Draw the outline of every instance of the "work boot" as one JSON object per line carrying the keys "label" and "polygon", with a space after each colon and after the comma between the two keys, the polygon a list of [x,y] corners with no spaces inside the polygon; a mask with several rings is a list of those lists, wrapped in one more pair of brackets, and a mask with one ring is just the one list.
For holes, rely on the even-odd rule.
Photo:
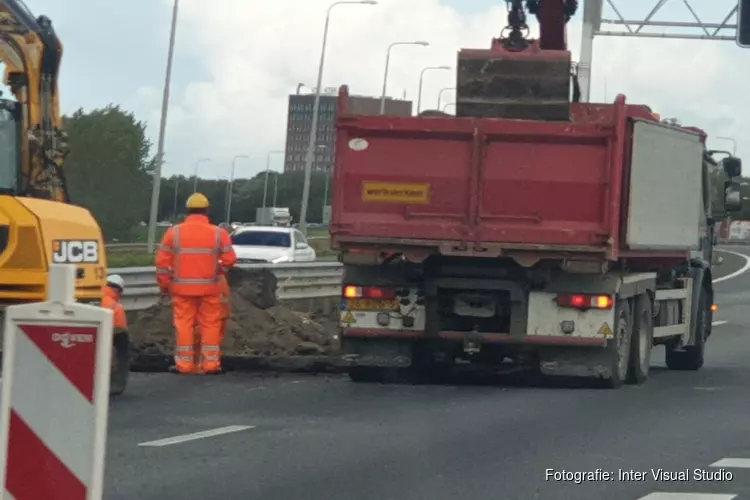
{"label": "work boot", "polygon": [[202,374],[209,375],[216,375],[224,373],[224,371],[220,365],[218,365],[214,362],[209,362],[203,364],[200,368]]}

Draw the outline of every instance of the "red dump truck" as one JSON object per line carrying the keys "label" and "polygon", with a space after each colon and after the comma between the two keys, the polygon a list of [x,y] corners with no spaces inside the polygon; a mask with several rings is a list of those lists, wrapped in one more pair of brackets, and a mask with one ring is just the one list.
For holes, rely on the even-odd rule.
{"label": "red dump truck", "polygon": [[[393,369],[405,369],[421,376],[440,375],[458,361],[501,367],[508,365],[533,368],[547,375],[592,377],[612,388],[647,380],[652,345],[666,345],[666,364],[673,370],[699,370],[704,363],[704,345],[711,333],[713,305],[712,268],[713,228],[711,170],[722,167],[730,180],[724,186],[723,213],[740,209],[739,184],[732,179],[741,174],[741,161],[731,156],[718,163],[706,148],[702,130],[665,124],[646,106],[628,104],[621,94],[613,104],[580,103],[575,97],[575,75],[570,79],[570,53],[553,46],[543,23],[540,41],[529,41],[526,50],[508,50],[512,37],[494,41],[491,50],[459,52],[456,117],[432,111],[416,117],[356,116],[349,112],[347,87],[339,91],[331,240],[344,265],[341,311],[341,341],[353,381],[379,381]],[[530,92],[517,91],[531,73],[551,85],[528,85]],[[549,12],[539,20],[556,18]]]}

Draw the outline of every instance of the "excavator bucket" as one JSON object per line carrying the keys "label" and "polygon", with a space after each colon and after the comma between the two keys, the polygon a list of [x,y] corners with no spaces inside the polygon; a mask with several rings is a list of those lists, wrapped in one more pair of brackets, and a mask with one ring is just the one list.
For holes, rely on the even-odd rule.
{"label": "excavator bucket", "polygon": [[555,121],[570,121],[571,85],[571,52],[560,50],[541,50],[535,44],[522,51],[506,51],[499,47],[489,50],[461,50],[458,55],[456,116]]}

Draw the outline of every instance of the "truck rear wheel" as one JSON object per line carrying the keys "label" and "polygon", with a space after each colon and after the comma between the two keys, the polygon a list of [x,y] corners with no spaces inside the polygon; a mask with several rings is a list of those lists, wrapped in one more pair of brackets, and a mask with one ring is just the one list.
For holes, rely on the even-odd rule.
{"label": "truck rear wheel", "polygon": [[447,359],[440,361],[436,360],[430,351],[417,348],[413,356],[412,364],[408,372],[408,376],[411,381],[416,384],[439,384],[446,383],[450,378],[452,372],[453,358]]}
{"label": "truck rear wheel", "polygon": [[694,327],[695,331],[695,340],[693,345],[685,346],[679,346],[679,344],[666,344],[665,363],[670,370],[696,371],[701,369],[704,363],[704,358],[706,334],[708,330],[709,307],[706,293],[703,289],[699,297],[698,310]]}
{"label": "truck rear wheel", "polygon": [[631,343],[630,358],[629,368],[627,382],[631,384],[643,384],[648,378],[650,369],[651,357],[651,353],[653,342],[653,328],[654,324],[653,313],[653,306],[648,294],[644,294],[636,298],[633,317],[633,331]]}
{"label": "truck rear wheel", "polygon": [[616,301],[615,312],[615,325],[613,338],[609,339],[607,347],[605,348],[609,371],[609,377],[604,379],[604,385],[608,388],[618,388],[622,386],[628,374],[631,356],[631,348],[633,328],[633,323],[628,300],[622,299]]}

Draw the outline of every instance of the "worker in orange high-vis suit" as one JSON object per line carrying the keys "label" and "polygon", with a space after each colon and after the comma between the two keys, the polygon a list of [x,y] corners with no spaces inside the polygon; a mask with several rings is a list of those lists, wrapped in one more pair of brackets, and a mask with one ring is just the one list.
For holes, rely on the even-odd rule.
{"label": "worker in orange high-vis suit", "polygon": [[103,297],[101,303],[101,307],[113,310],[113,324],[115,331],[128,329],[127,319],[124,307],[120,302],[125,286],[123,278],[119,275],[108,275],[106,284],[103,288]]}
{"label": "worker in orange high-vis suit", "polygon": [[102,290],[103,296],[100,306],[113,311],[113,330],[114,349],[112,355],[112,371],[110,379],[110,395],[120,395],[126,390],[130,368],[129,355],[129,341],[128,324],[125,309],[121,302],[121,298],[125,288],[124,280],[119,274],[108,275],[106,283]]}
{"label": "worker in orange high-vis suit", "polygon": [[[188,215],[183,223],[170,227],[165,234],[156,255],[156,265],[157,281],[162,293],[171,297],[174,325],[176,332],[175,371],[179,373],[221,373],[221,356],[220,347],[223,310],[222,311],[221,276],[235,264],[237,259],[228,234],[224,229],[210,223],[207,214],[209,206],[209,200],[201,193],[193,193],[188,199],[186,205]],[[194,348],[194,328],[197,321],[200,329],[201,343],[200,364],[196,363]]]}
{"label": "worker in orange high-vis suit", "polygon": [[220,276],[222,308],[222,317],[221,336],[220,338],[222,345],[226,334],[226,330],[231,312],[231,291],[225,275]]}

